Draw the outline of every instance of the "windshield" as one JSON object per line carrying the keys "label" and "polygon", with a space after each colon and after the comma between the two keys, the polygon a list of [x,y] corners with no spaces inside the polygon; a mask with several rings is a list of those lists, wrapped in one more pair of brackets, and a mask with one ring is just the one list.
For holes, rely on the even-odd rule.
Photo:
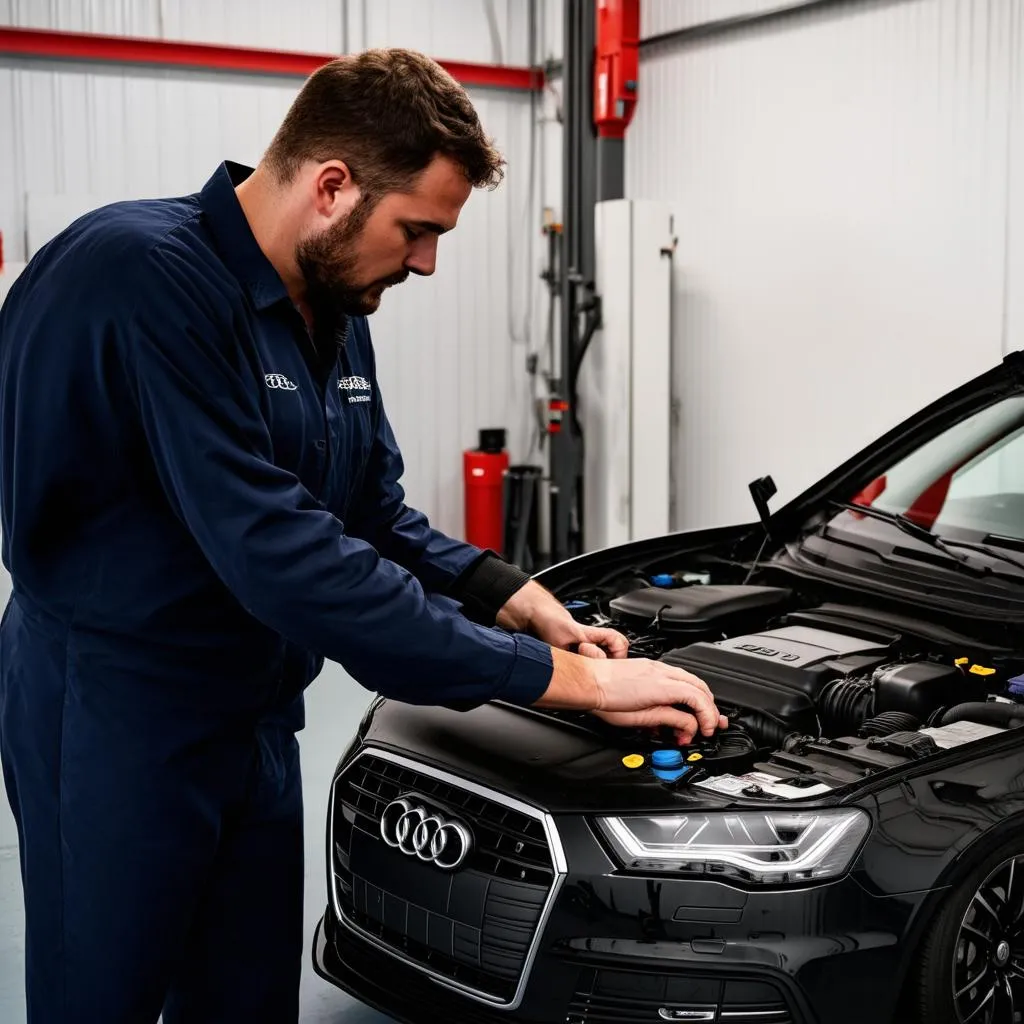
{"label": "windshield", "polygon": [[1020,541],[1024,551],[1024,395],[1007,397],[953,426],[887,470],[851,500],[855,503],[869,505],[881,511],[900,514],[937,535],[978,540],[1006,539]]}

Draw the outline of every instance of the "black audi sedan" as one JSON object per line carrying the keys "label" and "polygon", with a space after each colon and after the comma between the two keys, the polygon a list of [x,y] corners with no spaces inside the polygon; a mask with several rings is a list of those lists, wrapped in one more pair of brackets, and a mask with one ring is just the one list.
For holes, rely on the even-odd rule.
{"label": "black audi sedan", "polygon": [[1024,1019],[1024,602],[1024,353],[1017,353],[901,425],[774,513],[768,477],[750,485],[757,513],[750,525],[682,533],[588,554],[556,566],[538,576],[583,622],[614,625],[631,639],[631,653],[683,666],[709,682],[730,727],[680,750],[669,736],[612,729],[590,716],[490,704],[468,713],[373,700],[332,781],[327,824],[328,904],[313,945],[316,972],[369,1005],[409,1024],[523,1022],[542,1024],[853,1024],[913,1021],[956,1024],[1014,1024]]}

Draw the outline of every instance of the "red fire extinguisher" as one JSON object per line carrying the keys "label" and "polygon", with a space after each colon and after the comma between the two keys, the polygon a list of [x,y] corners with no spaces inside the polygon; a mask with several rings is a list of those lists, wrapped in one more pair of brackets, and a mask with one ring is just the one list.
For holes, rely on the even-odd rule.
{"label": "red fire extinguisher", "polygon": [[465,540],[478,547],[502,553],[504,544],[504,523],[503,506],[504,478],[509,465],[509,455],[505,449],[506,433],[504,429],[486,429],[480,431],[478,448],[464,451]]}

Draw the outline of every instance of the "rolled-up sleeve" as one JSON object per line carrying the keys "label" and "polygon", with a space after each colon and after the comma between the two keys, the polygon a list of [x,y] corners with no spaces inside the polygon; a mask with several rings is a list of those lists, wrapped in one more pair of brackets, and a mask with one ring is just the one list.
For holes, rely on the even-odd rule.
{"label": "rolled-up sleeve", "polygon": [[[191,270],[185,254],[159,247],[151,251],[137,287],[137,304],[120,337],[125,371],[143,435],[167,500],[223,583],[250,614],[288,639],[341,664],[360,684],[387,697],[414,704],[475,704],[498,698],[528,706],[546,690],[553,669],[550,648],[532,638],[481,627],[452,609],[450,602],[430,596],[419,578],[364,538],[348,535],[338,518],[322,508],[293,474],[273,464],[271,438],[261,410],[259,369],[232,335],[231,318],[222,300]],[[458,542],[452,542],[451,571],[458,575],[460,562],[471,563],[476,554],[456,552]],[[440,535],[430,543],[444,549]]]}

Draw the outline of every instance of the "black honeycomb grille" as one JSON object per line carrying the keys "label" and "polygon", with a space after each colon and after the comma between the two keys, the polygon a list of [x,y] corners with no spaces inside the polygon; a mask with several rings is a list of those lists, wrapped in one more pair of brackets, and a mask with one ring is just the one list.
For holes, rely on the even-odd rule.
{"label": "black honeycomb grille", "polygon": [[[333,849],[336,891],[343,916],[408,961],[500,1002],[512,1001],[556,874],[542,821],[428,774],[374,755],[363,755],[340,777],[335,792]],[[473,850],[461,869],[447,873],[385,845],[378,830],[383,811],[391,801],[402,797],[420,799],[467,826],[474,836]]]}
{"label": "black honeycomb grille", "polygon": [[638,971],[591,970],[584,975],[566,1017],[566,1024],[642,1024],[673,1019],[694,1024],[794,1024],[795,1020],[782,993],[772,983],[748,979],[723,979],[682,972],[676,975],[662,975]]}
{"label": "black honeycomb grille", "polygon": [[496,878],[548,886],[553,882],[554,871],[545,831],[540,820],[426,774],[368,754],[360,758],[344,779],[345,792],[343,799],[356,813],[360,826],[377,834],[381,813],[390,801],[411,792],[423,795],[458,814],[473,828],[476,844],[469,866]]}

